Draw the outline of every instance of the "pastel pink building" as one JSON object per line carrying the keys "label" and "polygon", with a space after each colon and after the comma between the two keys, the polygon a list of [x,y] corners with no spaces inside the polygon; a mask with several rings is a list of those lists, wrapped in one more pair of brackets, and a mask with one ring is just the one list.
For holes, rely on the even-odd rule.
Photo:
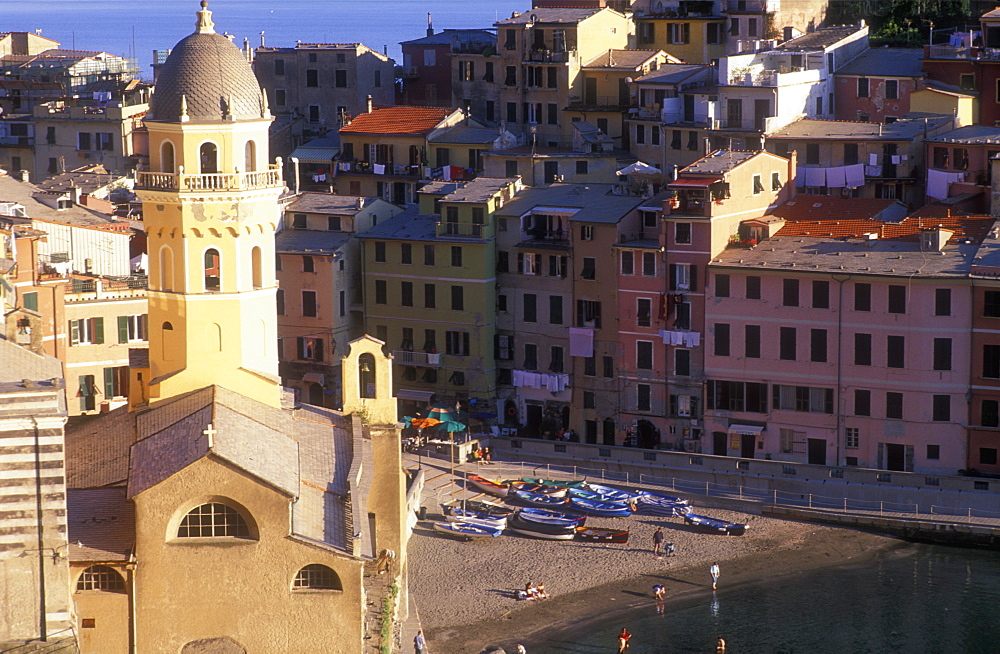
{"label": "pastel pink building", "polygon": [[972,290],[968,275],[972,256],[994,222],[989,216],[954,216],[942,205],[926,206],[920,214],[898,220],[891,201],[801,197],[774,210],[765,226],[751,220],[742,228],[759,236],[755,247],[731,247],[713,259],[707,291],[705,429],[711,433],[712,454],[947,475],[966,467]]}
{"label": "pastel pink building", "polygon": [[834,96],[836,120],[890,122],[907,114],[910,110],[910,94],[921,88],[924,76],[921,59],[923,55],[922,50],[911,48],[879,48],[867,50],[835,72]]}

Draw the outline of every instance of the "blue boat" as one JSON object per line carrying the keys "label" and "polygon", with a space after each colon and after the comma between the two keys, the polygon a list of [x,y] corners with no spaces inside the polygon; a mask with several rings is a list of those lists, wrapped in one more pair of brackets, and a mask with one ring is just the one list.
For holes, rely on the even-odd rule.
{"label": "blue boat", "polygon": [[446,516],[446,521],[454,523],[459,522],[471,524],[490,528],[503,530],[507,525],[507,516],[488,516],[478,517],[475,515],[468,515],[474,512],[467,512],[459,509]]}
{"label": "blue boat", "polygon": [[585,524],[586,516],[570,515],[558,512],[535,508],[524,508],[519,510],[517,514],[523,521],[544,523],[565,526],[581,526]]}
{"label": "blue boat", "polygon": [[630,492],[598,484],[588,482],[587,489],[593,492],[598,493],[606,498],[604,501],[613,501],[626,502],[635,498],[640,494],[637,492]]}
{"label": "blue boat", "polygon": [[706,532],[727,535],[743,535],[747,528],[746,524],[730,522],[692,513],[688,513],[684,515],[684,519],[687,524]]}
{"label": "blue boat", "polygon": [[596,501],[610,501],[621,502],[622,500],[591,490],[580,488],[569,488],[569,496]]}
{"label": "blue boat", "polygon": [[510,496],[528,505],[542,507],[556,507],[565,506],[570,500],[564,497],[556,497],[520,490],[512,490]]}
{"label": "blue boat", "polygon": [[669,517],[673,517],[682,516],[691,511],[691,507],[688,505],[687,501],[679,498],[651,493],[644,493],[636,499],[636,504],[637,512],[646,515],[653,515]]}
{"label": "blue boat", "polygon": [[597,501],[574,497],[569,499],[572,508],[587,514],[591,515],[613,517],[627,517],[632,514],[632,510],[625,504],[621,502]]}
{"label": "blue boat", "polygon": [[502,533],[503,529],[499,529],[462,522],[435,522],[433,525],[434,530],[448,536],[462,540],[467,540],[499,537]]}

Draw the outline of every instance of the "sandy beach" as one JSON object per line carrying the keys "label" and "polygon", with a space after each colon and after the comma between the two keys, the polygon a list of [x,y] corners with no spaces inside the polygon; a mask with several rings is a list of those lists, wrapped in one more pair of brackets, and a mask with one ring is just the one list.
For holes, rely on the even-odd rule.
{"label": "sandy beach", "polygon": [[[508,534],[489,541],[462,542],[443,537],[431,529],[431,520],[440,518],[440,507],[428,506],[428,521],[419,522],[409,545],[410,589],[432,654],[478,653],[499,646],[512,653],[517,642],[531,643],[533,634],[543,631],[549,632],[605,613],[653,602],[651,591],[653,584],[664,584],[668,600],[693,593],[711,593],[711,580],[707,569],[714,560],[721,567],[720,588],[763,576],[785,575],[859,559],[897,545],[900,541],[870,533],[715,509],[704,511],[711,516],[749,524],[746,536],[736,537],[699,533],[685,526],[682,519],[635,515],[629,518],[588,518],[588,526],[628,527],[631,531],[629,543],[604,545],[577,541],[548,541]],[[678,553],[658,561],[652,554],[653,533],[660,525]],[[544,584],[551,598],[543,601],[519,601],[515,595],[528,581]]]}

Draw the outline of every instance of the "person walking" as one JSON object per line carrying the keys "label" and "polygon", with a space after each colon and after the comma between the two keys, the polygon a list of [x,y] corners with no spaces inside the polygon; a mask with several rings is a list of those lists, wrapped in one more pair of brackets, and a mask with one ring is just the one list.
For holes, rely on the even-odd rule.
{"label": "person walking", "polygon": [[720,635],[717,639],[716,648],[716,654],[725,654],[726,650],[726,641]]}
{"label": "person walking", "polygon": [[417,634],[414,638],[414,644],[415,654],[424,654],[425,648],[425,639],[422,633],[422,630],[418,630]]}
{"label": "person walking", "polygon": [[629,646],[629,641],[632,635],[624,626],[618,636],[618,654],[624,654]]}
{"label": "person walking", "polygon": [[653,536],[653,551],[655,559],[663,559],[663,544],[665,540],[665,536],[662,527],[657,527],[657,528]]}
{"label": "person walking", "polygon": [[710,568],[710,574],[712,578],[712,589],[715,590],[717,589],[717,582],[720,575],[720,571],[719,567],[717,563],[713,562]]}
{"label": "person walking", "polygon": [[516,654],[526,654],[526,650],[523,644],[518,643],[516,647]]}

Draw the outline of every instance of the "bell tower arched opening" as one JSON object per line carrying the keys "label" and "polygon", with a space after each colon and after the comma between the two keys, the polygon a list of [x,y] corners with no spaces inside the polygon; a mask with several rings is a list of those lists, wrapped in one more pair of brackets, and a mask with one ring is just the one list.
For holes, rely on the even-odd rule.
{"label": "bell tower arched opening", "polygon": [[204,260],[204,290],[207,292],[219,292],[221,289],[221,279],[220,258],[219,251],[214,248],[210,248],[205,251]]}
{"label": "bell tower arched opening", "polygon": [[252,140],[248,140],[245,146],[245,157],[244,155],[245,163],[244,162],[245,172],[252,172],[256,171],[256,143]]}
{"label": "bell tower arched opening", "polygon": [[218,159],[218,148],[213,142],[204,142],[199,149],[200,174],[214,174],[219,172]]}
{"label": "bell tower arched opening", "polygon": [[161,172],[173,174],[176,172],[175,163],[175,153],[173,144],[169,141],[165,141],[161,146]]}

